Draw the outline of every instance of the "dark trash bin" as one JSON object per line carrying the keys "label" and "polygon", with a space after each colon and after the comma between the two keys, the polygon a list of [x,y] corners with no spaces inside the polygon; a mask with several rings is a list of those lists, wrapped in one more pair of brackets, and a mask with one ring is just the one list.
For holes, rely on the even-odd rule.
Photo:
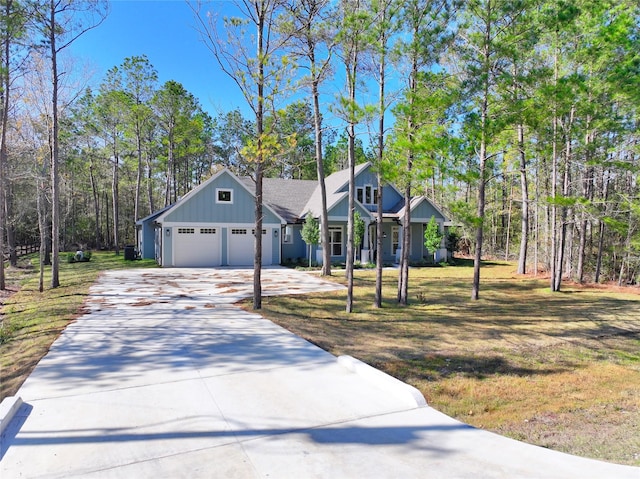
{"label": "dark trash bin", "polygon": [[126,245],[124,249],[124,260],[128,260],[132,261],[136,259],[135,249],[135,245]]}

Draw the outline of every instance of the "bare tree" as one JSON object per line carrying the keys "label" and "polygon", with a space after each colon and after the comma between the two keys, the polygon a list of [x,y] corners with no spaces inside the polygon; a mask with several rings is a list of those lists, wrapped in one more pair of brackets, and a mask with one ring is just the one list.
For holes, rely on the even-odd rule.
{"label": "bare tree", "polygon": [[[276,142],[272,141],[275,122],[265,122],[268,110],[274,111],[275,102],[283,95],[288,82],[291,66],[282,55],[287,36],[278,35],[277,18],[282,9],[281,0],[240,0],[235,3],[240,13],[240,17],[226,17],[221,23],[216,15],[209,11],[205,11],[201,2],[189,3],[196,20],[201,39],[213,54],[220,67],[237,85],[255,116],[255,135],[250,145],[244,149],[244,158],[252,163],[255,186],[254,270],[253,287],[253,309],[261,309],[262,301],[261,275],[262,263],[263,183],[265,165],[277,152]],[[250,37],[254,42],[254,47],[250,46]],[[252,32],[247,34],[247,27],[251,28]],[[220,31],[226,32],[226,36],[222,37]],[[270,116],[275,120],[276,114]]]}
{"label": "bare tree", "polygon": [[50,62],[51,74],[51,112],[52,116],[50,138],[51,164],[51,198],[52,212],[51,216],[52,256],[52,271],[51,288],[60,286],[59,277],[60,202],[59,157],[59,93],[61,77],[64,72],[59,71],[59,54],[83,34],[101,24],[108,14],[108,2],[101,0],[49,0],[35,5],[33,15],[36,27],[47,47]]}
{"label": "bare tree", "polygon": [[285,28],[291,35],[292,44],[290,48],[295,59],[306,61],[302,67],[308,72],[301,82],[312,91],[315,141],[315,151],[318,181],[321,192],[322,209],[321,214],[321,232],[323,248],[323,256],[322,275],[331,275],[331,252],[329,246],[329,233],[323,152],[322,147],[322,114],[320,108],[320,85],[328,76],[331,70],[331,62],[334,45],[332,38],[332,30],[328,22],[330,15],[329,0],[304,0],[290,2],[287,6],[287,15],[290,25]]}
{"label": "bare tree", "polygon": [[363,1],[359,0],[342,0],[340,6],[342,16],[339,20],[338,45],[338,52],[345,69],[346,76],[345,93],[339,100],[340,106],[335,110],[347,123],[347,130],[348,146],[347,151],[349,178],[348,185],[349,190],[347,224],[347,244],[345,273],[347,281],[347,291],[346,312],[351,313],[353,308],[354,242],[355,181],[356,146],[356,125],[361,122],[364,115],[364,110],[357,101],[357,92],[360,87],[359,78],[362,54],[370,41],[369,32],[372,22],[372,18]]}
{"label": "bare tree", "polygon": [[4,240],[7,227],[6,179],[8,149],[7,144],[7,131],[9,124],[9,117],[12,104],[11,95],[14,74],[20,63],[15,60],[22,55],[16,55],[15,49],[18,40],[25,30],[25,14],[19,3],[12,0],[5,0],[0,17],[0,140],[0,289],[5,290],[4,248]]}

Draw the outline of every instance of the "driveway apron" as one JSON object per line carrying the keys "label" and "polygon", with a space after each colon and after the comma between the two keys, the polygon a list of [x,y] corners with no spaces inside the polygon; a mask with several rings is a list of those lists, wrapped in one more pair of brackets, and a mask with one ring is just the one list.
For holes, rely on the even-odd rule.
{"label": "driveway apron", "polygon": [[[24,402],[2,436],[0,478],[370,478],[640,478],[640,469],[575,457],[518,442],[464,425],[428,407],[415,389],[349,357],[337,358],[254,313],[242,310],[233,303],[251,296],[253,271],[246,269],[143,269],[105,273],[93,287],[83,316],[68,326],[17,393]],[[311,274],[280,268],[264,268],[262,282],[264,295],[342,291],[342,287]]]}

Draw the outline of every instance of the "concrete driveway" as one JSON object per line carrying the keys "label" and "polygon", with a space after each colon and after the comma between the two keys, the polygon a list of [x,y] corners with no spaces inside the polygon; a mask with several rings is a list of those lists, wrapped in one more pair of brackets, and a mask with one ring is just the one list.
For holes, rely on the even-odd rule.
{"label": "concrete driveway", "polygon": [[[109,272],[93,287],[86,314],[68,327],[18,392],[24,402],[2,436],[0,471],[1,479],[20,478],[398,478],[640,478],[640,468],[625,467],[570,456],[506,439],[462,424],[426,406],[421,395],[413,388],[348,357],[337,358],[255,314],[245,312],[231,303],[252,293],[251,270],[158,269]],[[342,288],[310,274],[278,268],[263,270],[264,295],[334,290]]]}

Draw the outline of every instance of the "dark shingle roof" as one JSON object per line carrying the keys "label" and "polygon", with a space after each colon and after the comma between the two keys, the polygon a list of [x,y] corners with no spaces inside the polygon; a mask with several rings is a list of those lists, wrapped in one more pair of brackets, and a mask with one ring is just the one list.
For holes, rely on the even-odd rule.
{"label": "dark shingle roof", "polygon": [[[289,223],[295,223],[305,213],[304,208],[319,183],[314,180],[299,180],[275,178],[263,178],[263,200],[286,221]],[[244,177],[240,180],[253,192],[255,192],[255,184],[250,177]]]}

